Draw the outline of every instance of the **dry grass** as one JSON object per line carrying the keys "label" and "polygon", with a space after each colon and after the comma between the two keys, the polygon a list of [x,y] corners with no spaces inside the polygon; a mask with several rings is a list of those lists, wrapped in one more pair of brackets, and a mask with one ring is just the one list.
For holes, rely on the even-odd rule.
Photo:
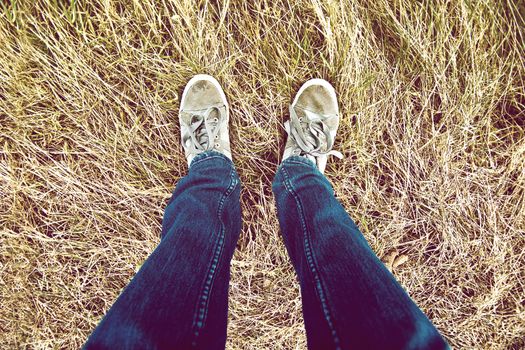
{"label": "dry grass", "polygon": [[525,76],[524,3],[511,1],[417,1],[413,0],[263,1],[115,0],[78,1],[26,0],[1,3],[0,26],[0,348],[78,348],[158,242],[163,208],[177,180],[187,172],[179,141],[177,115],[179,95],[186,81],[195,73],[210,73],[222,82],[232,107],[232,149],[242,180],[243,233],[232,266],[228,349],[304,349],[305,343],[298,286],[280,238],[270,186],[283,146],[283,124],[291,96],[305,79],[321,76],[333,82],[339,94],[343,118],[336,146],[347,156],[343,161],[331,162],[327,171],[338,196],[378,254],[455,348],[482,349],[521,349],[525,347]]}

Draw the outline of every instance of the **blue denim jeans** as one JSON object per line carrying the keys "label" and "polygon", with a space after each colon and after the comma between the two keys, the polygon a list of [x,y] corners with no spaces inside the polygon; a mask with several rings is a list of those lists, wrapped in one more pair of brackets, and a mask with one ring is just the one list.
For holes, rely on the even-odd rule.
{"label": "blue denim jeans", "polygon": [[[232,162],[220,153],[208,152],[195,157],[187,176],[180,180],[166,208],[163,220],[161,242],[104,317],[85,344],[84,349],[224,349],[226,340],[230,263],[241,228],[240,197],[240,182]],[[278,169],[273,185],[280,225],[285,244],[300,282],[308,349],[447,349],[447,345],[433,325],[415,304],[372,251],[357,227],[336,199],[328,181],[308,159],[294,156],[284,161]]]}

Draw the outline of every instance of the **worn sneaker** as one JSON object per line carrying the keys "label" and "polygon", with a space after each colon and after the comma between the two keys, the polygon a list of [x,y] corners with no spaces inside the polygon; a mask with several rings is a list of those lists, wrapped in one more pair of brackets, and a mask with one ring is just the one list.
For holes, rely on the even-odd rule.
{"label": "worn sneaker", "polygon": [[232,160],[230,145],[228,124],[229,118],[229,109],[225,94],[217,80],[209,75],[200,74],[193,77],[187,84],[183,92],[180,105],[179,116],[181,131],[181,139],[189,165],[194,157],[201,153],[212,150],[222,153]]}
{"label": "worn sneaker", "polygon": [[324,173],[326,166],[328,156],[333,155],[341,159],[343,157],[340,152],[332,150],[339,122],[339,112],[336,94],[332,85],[328,82],[322,79],[311,79],[302,85],[290,107],[290,120],[284,123],[288,136],[283,156],[283,160],[293,155],[302,156],[312,160],[317,166],[320,172]]}

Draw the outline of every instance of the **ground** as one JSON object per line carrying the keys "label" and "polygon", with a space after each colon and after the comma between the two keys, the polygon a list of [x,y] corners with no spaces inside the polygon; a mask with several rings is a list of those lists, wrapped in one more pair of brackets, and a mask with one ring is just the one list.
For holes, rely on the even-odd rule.
{"label": "ground", "polygon": [[298,284],[282,243],[270,183],[281,158],[285,135],[283,125],[292,96],[306,79],[317,77],[328,79],[336,88],[343,117],[335,147],[345,155],[344,160],[331,159],[326,173],[340,200],[376,252],[455,349],[521,349],[525,347],[525,68],[524,1],[337,0],[283,1],[96,0],[90,1],[27,0],[1,2],[0,26],[0,349],[78,349],[158,242],[163,209],[176,183],[188,171],[180,143],[177,115],[181,90],[194,73],[211,73],[222,83],[231,106],[232,154],[243,184],[241,196],[244,224],[232,265],[228,349],[302,349],[305,343]]}

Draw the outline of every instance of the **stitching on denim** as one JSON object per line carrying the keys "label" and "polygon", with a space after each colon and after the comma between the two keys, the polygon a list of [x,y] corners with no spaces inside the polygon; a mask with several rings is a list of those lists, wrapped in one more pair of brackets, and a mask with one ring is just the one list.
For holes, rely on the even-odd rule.
{"label": "stitching on denim", "polygon": [[214,245],[213,254],[213,258],[208,269],[208,270],[204,284],[199,295],[197,306],[193,319],[194,319],[193,326],[194,330],[192,346],[196,346],[196,342],[200,331],[204,327],[207,316],[209,303],[209,298],[212,292],[214,279],[215,280],[218,263],[224,250],[225,232],[225,226],[221,219],[226,199],[231,195],[238,184],[238,182],[235,178],[235,172],[233,168],[230,171],[230,183],[226,191],[221,197],[217,211],[217,216],[220,223],[220,228],[217,239]]}
{"label": "stitching on denim", "polygon": [[340,345],[340,341],[331,318],[330,312],[326,298],[322,280],[317,267],[315,256],[311,248],[311,244],[310,235],[306,225],[305,217],[303,209],[303,206],[299,197],[295,191],[285,168],[283,166],[282,171],[284,180],[283,182],[287,191],[292,195],[298,208],[304,239],[304,250],[307,260],[308,266],[314,278],[315,284],[315,288],[319,297],[325,318],[329,326],[336,349],[341,349]]}
{"label": "stitching on denim", "polygon": [[[230,185],[223,198],[223,202],[220,202],[219,207],[217,212],[217,216],[220,220],[226,198],[229,197],[236,187],[238,183],[235,179],[235,171],[232,169],[230,172]],[[214,260],[215,264],[215,268],[216,268],[224,250],[225,230],[225,225],[221,220],[221,238],[220,245],[221,249],[216,261]],[[204,320],[206,320],[208,312],[208,308],[206,305]],[[213,286],[213,280],[210,290],[210,295],[212,290]],[[212,278],[215,279],[215,274]]]}

